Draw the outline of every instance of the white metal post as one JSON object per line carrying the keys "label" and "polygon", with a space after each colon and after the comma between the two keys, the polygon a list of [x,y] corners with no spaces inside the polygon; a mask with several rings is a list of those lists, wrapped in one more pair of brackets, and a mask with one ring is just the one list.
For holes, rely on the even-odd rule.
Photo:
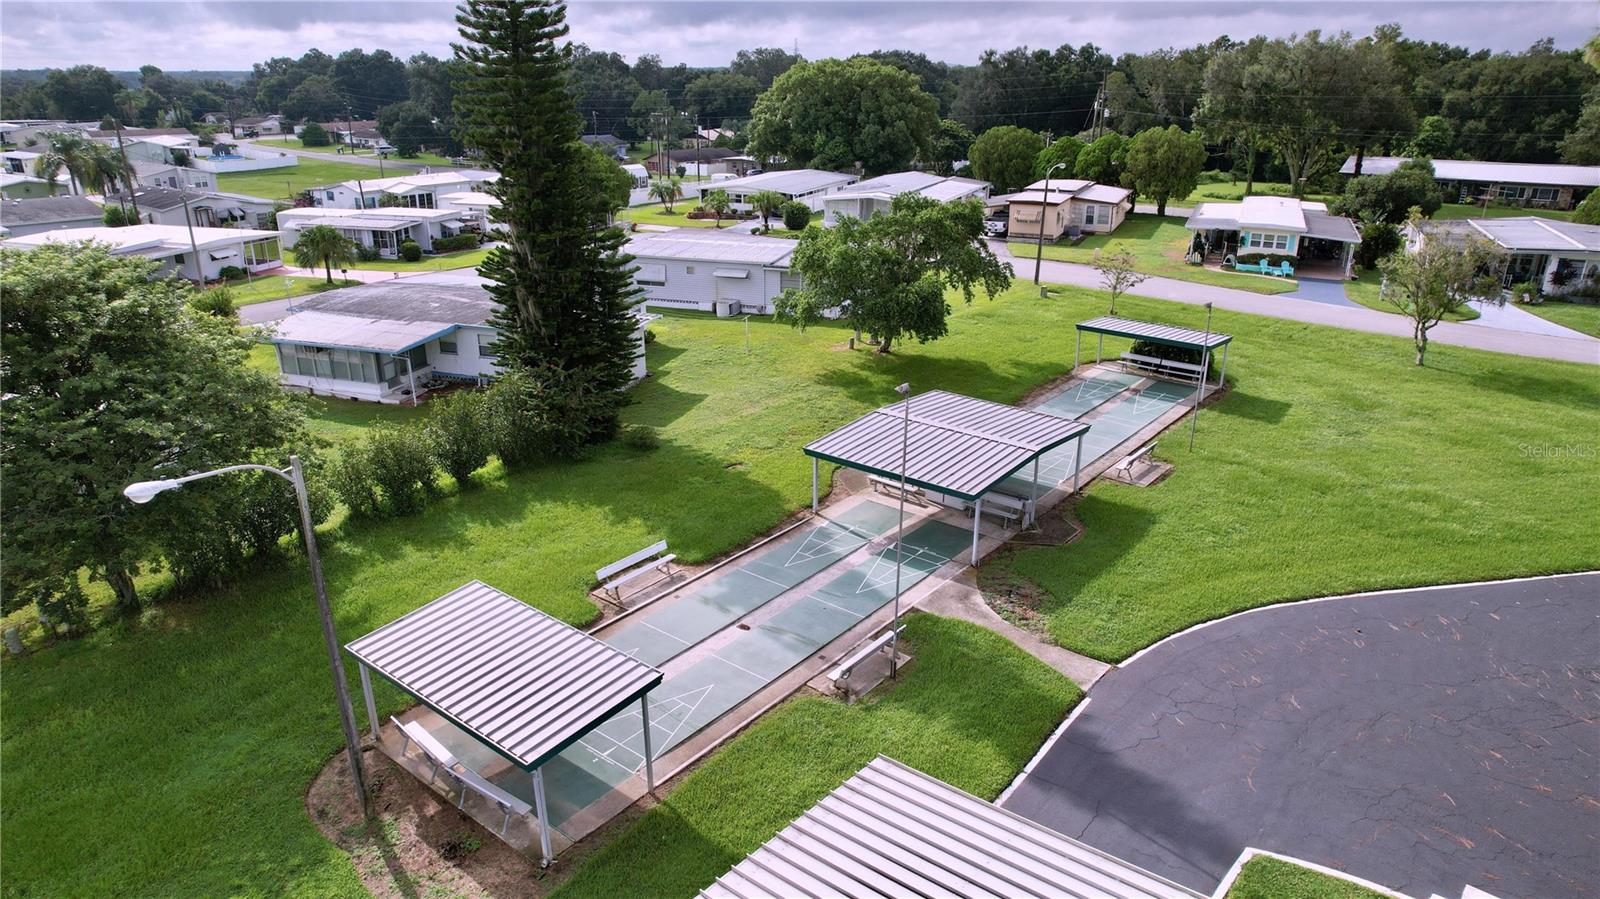
{"label": "white metal post", "polygon": [[1103,353],[1103,334],[1097,334],[1096,363],[1100,363]]}
{"label": "white metal post", "polygon": [[978,549],[980,534],[979,527],[981,522],[982,504],[982,498],[981,496],[976,499],[974,507],[974,521],[971,554],[971,564],[975,566],[978,564]]}
{"label": "white metal post", "polygon": [[814,515],[818,510],[818,476],[819,462],[817,458],[813,456],[812,461],[812,477],[811,508]]}
{"label": "white metal post", "polygon": [[1027,520],[1026,524],[1032,524],[1035,518],[1035,511],[1038,488],[1039,466],[1039,458],[1035,457],[1033,465],[1032,485],[1030,491],[1030,496]]}
{"label": "white metal post", "polygon": [[540,842],[542,856],[540,862],[541,867],[548,867],[553,861],[553,854],[549,832],[548,816],[542,774],[542,768],[535,768],[532,774],[536,813],[539,820],[540,832]]}
{"label": "white metal post", "polygon": [[1219,375],[1218,386],[1220,389],[1225,383],[1225,378],[1228,356],[1228,351],[1231,344],[1224,344],[1224,351]]}
{"label": "white metal post", "polygon": [[1083,441],[1082,434],[1076,439],[1075,458],[1073,478],[1073,492],[1076,493],[1079,489],[1079,474],[1081,470],[1082,449]]}
{"label": "white metal post", "polygon": [[379,722],[375,707],[374,699],[368,667],[363,663],[358,663],[360,679],[373,740],[377,743],[379,736]]}
{"label": "white metal post", "polygon": [[909,408],[910,387],[908,382],[895,388],[902,396],[902,444],[897,532],[896,537],[896,559],[893,621],[891,625],[890,656],[890,677],[897,676],[898,638],[900,622],[900,597],[902,578],[905,498],[907,487]]}
{"label": "white metal post", "polygon": [[1076,331],[1074,362],[1073,371],[1075,371],[1080,364],[1081,352],[1081,343],[1082,331]]}
{"label": "white metal post", "polygon": [[1203,343],[1202,374],[1200,385],[1197,391],[1192,413],[1189,449],[1192,453],[1196,435],[1199,406],[1204,394],[1207,381],[1209,361],[1209,338],[1212,319],[1213,304],[1208,302],[1205,306],[1207,313],[1205,332],[1205,339]]}
{"label": "white metal post", "polygon": [[647,791],[653,795],[655,791],[655,784],[653,772],[653,755],[648,704],[648,694],[640,697],[642,726],[644,765],[646,775]]}

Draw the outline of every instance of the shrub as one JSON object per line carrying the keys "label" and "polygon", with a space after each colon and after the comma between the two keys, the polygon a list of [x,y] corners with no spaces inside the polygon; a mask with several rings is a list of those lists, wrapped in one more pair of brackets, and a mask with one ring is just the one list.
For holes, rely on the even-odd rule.
{"label": "shrub", "polygon": [[781,207],[780,212],[783,223],[788,230],[797,231],[803,230],[810,222],[812,215],[811,209],[803,203],[796,201],[790,201]]}
{"label": "shrub", "polygon": [[237,306],[233,290],[225,285],[197,292],[190,300],[190,307],[196,310],[223,318],[231,318],[237,314]]}
{"label": "shrub", "polygon": [[401,428],[389,426],[378,426],[369,433],[364,447],[371,469],[373,479],[381,492],[391,514],[404,515],[421,511],[436,486],[436,470],[433,456],[420,428]]}
{"label": "shrub", "polygon": [[[1204,357],[1201,350],[1185,347],[1180,347],[1140,340],[1134,342],[1130,350],[1132,354],[1199,365]],[[1208,377],[1215,371],[1217,363],[1216,356],[1212,355],[1207,373]]]}
{"label": "shrub", "polygon": [[345,448],[327,468],[328,488],[348,509],[353,517],[373,517],[380,511],[377,486],[372,465],[363,444],[353,444]]}
{"label": "shrub", "polygon": [[1236,180],[1231,172],[1216,170],[1208,170],[1200,173],[1196,180],[1200,184],[1209,184],[1230,183]]}
{"label": "shrub", "polygon": [[656,430],[650,427],[641,425],[629,425],[622,429],[621,436],[621,442],[626,446],[633,449],[644,451],[650,451],[659,448],[660,440]]}
{"label": "shrub", "polygon": [[106,206],[103,215],[103,224],[107,227],[115,228],[128,226],[129,222],[129,215],[120,206]]}
{"label": "shrub", "polygon": [[1514,285],[1510,288],[1511,299],[1516,303],[1523,305],[1534,305],[1542,302],[1538,288],[1533,282],[1521,282]]}
{"label": "shrub", "polygon": [[1255,265],[1264,260],[1274,267],[1286,262],[1293,267],[1298,263],[1297,257],[1281,254],[1257,253],[1243,253],[1236,256],[1236,263],[1244,265]]}
{"label": "shrub", "polygon": [[1353,259],[1355,263],[1365,269],[1371,270],[1375,268],[1379,260],[1400,249],[1403,241],[1399,228],[1392,224],[1381,221],[1367,221],[1360,226],[1361,243],[1356,248]]}
{"label": "shrub", "polygon": [[372,262],[381,259],[380,251],[375,247],[361,244],[357,244],[356,249],[356,254],[358,261],[365,262]]}
{"label": "shrub", "polygon": [[534,389],[531,379],[524,372],[514,371],[503,374],[487,391],[484,409],[487,420],[486,427],[494,452],[509,469],[536,462],[544,456],[545,450],[543,421],[527,397]]}
{"label": "shrub", "polygon": [[472,484],[470,476],[488,462],[493,446],[487,427],[486,396],[478,391],[459,391],[435,403],[437,407],[423,428],[429,450],[438,466],[456,481],[459,488],[464,489]]}
{"label": "shrub", "polygon": [[422,250],[419,244],[414,241],[407,240],[401,243],[399,249],[399,253],[402,259],[407,262],[416,262],[420,260],[422,256]]}
{"label": "shrub", "polygon": [[318,147],[331,145],[331,140],[329,134],[319,123],[311,122],[304,126],[300,134],[301,146],[308,147]]}
{"label": "shrub", "polygon": [[644,339],[644,343],[647,345],[655,342],[657,338],[656,333],[651,329],[646,328]]}
{"label": "shrub", "polygon": [[246,277],[246,273],[243,268],[236,266],[224,266],[219,269],[219,277],[224,280],[238,280]]}
{"label": "shrub", "polygon": [[446,253],[477,248],[481,242],[481,235],[474,232],[468,232],[457,235],[438,239],[433,242],[433,248],[436,253]]}

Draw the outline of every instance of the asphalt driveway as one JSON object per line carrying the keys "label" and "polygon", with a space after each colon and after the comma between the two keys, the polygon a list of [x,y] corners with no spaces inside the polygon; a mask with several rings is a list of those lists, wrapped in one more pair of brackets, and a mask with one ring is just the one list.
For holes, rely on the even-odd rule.
{"label": "asphalt driveway", "polygon": [[1503,898],[1600,896],[1600,573],[1354,597],[1268,608],[1178,635],[1105,676],[1091,691],[1089,704],[1007,797],[1005,807],[1189,886],[1210,892],[1246,845],[1278,851],[1353,873],[1413,896],[1460,896],[1468,883]]}

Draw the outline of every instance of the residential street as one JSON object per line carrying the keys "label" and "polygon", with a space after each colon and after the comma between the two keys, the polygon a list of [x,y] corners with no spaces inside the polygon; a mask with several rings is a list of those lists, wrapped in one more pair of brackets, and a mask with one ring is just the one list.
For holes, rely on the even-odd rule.
{"label": "residential street", "polygon": [[1600,639],[1600,572],[1477,585],[1424,589],[1275,606],[1228,618],[1173,637],[1104,676],[1089,693],[1089,703],[1002,803],[1012,811],[1194,888],[1211,891],[1244,847],[1278,851],[1385,884],[1410,896],[1460,896],[1468,883],[1504,897],[1589,898],[1600,879],[1600,820],[1593,797],[1600,795],[1600,675],[1594,665]]}
{"label": "residential street", "polygon": [[[1364,308],[1351,308],[1321,302],[1288,300],[1252,292],[1151,276],[1129,292],[1138,295],[1194,304],[1214,303],[1216,308],[1407,338],[1412,334],[1408,321],[1400,316]],[[1600,365],[1600,340],[1586,337],[1564,337],[1478,324],[1443,322],[1430,331],[1431,342],[1520,355]],[[1100,274],[1089,265],[1044,260],[1040,269],[1043,282],[1101,289]],[[996,254],[1012,261],[1018,280],[1032,280],[1034,260],[1012,257],[1005,240],[989,240],[989,244]]]}

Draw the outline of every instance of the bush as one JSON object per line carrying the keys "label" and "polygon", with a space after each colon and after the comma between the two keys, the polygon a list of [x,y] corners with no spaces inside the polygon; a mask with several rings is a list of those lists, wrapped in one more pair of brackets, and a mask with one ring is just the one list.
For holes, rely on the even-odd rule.
{"label": "bush", "polygon": [[630,425],[623,428],[621,435],[621,442],[626,446],[633,449],[644,451],[650,451],[659,448],[660,440],[656,430],[650,427],[641,425]]}
{"label": "bush", "polygon": [[1399,227],[1383,221],[1367,221],[1360,226],[1361,243],[1357,246],[1353,258],[1356,264],[1367,270],[1375,269],[1378,261],[1400,249],[1403,242]]}
{"label": "bush", "polygon": [[798,201],[789,201],[780,208],[780,214],[785,227],[792,231],[800,231],[807,227],[811,221],[812,211],[807,205]]}
{"label": "bush", "polygon": [[648,345],[655,342],[657,338],[656,333],[651,329],[646,328],[644,339],[644,343]]}
{"label": "bush", "polygon": [[371,431],[365,441],[364,450],[371,468],[372,476],[384,499],[391,514],[404,515],[420,511],[436,487],[436,470],[433,456],[420,428],[408,427],[378,426]]}
{"label": "bush", "polygon": [[1542,302],[1538,286],[1531,282],[1521,282],[1511,286],[1510,290],[1511,298],[1515,303],[1523,305],[1535,305]]}
{"label": "bush", "polygon": [[[1204,355],[1201,350],[1139,340],[1134,342],[1130,350],[1132,354],[1199,365]],[[1216,355],[1212,355],[1207,373],[1208,378],[1216,369],[1217,361]]]}
{"label": "bush", "polygon": [[1197,184],[1211,184],[1230,183],[1236,180],[1232,173],[1219,170],[1208,170],[1200,173],[1197,177]]}
{"label": "bush", "polygon": [[331,145],[331,139],[326,130],[318,123],[310,122],[302,130],[299,136],[303,147],[316,147],[327,146]]}
{"label": "bush", "polygon": [[527,397],[535,390],[531,380],[524,372],[514,371],[503,374],[487,391],[484,409],[487,420],[487,430],[494,452],[509,469],[530,464],[544,457],[546,449],[543,421]]}
{"label": "bush", "polygon": [[219,269],[219,277],[223,280],[238,280],[246,277],[246,272],[243,268],[236,266],[224,266]]}
{"label": "bush", "polygon": [[433,240],[433,248],[435,253],[447,253],[477,248],[481,243],[481,235],[473,232],[469,232]]}
{"label": "bush", "polygon": [[113,228],[124,227],[129,224],[129,215],[120,206],[106,206],[102,218],[104,226]]}
{"label": "bush", "polygon": [[375,247],[362,244],[357,244],[356,249],[356,254],[358,261],[365,262],[371,262],[379,260],[381,257],[380,251]]}
{"label": "bush", "polygon": [[1255,265],[1264,260],[1274,267],[1287,263],[1292,266],[1298,265],[1297,257],[1288,255],[1271,253],[1243,253],[1236,256],[1236,263],[1244,265]]}
{"label": "bush", "polygon": [[353,517],[373,517],[380,511],[377,486],[372,465],[363,444],[353,444],[345,448],[328,467],[327,473],[329,490],[346,506]]}
{"label": "bush", "polygon": [[487,463],[493,447],[487,427],[487,402],[484,393],[462,390],[436,402],[436,408],[423,428],[429,450],[438,466],[455,480],[462,490],[472,485],[471,475]]}
{"label": "bush", "polygon": [[1572,221],[1582,224],[1600,225],[1600,188],[1592,191],[1574,208]]}
{"label": "bush", "polygon": [[225,285],[197,292],[191,299],[189,304],[194,310],[224,318],[233,318],[237,313],[237,306],[233,290]]}
{"label": "bush", "polygon": [[399,254],[404,261],[409,262],[416,262],[420,260],[422,256],[422,248],[414,241],[408,240],[401,243],[399,247]]}

